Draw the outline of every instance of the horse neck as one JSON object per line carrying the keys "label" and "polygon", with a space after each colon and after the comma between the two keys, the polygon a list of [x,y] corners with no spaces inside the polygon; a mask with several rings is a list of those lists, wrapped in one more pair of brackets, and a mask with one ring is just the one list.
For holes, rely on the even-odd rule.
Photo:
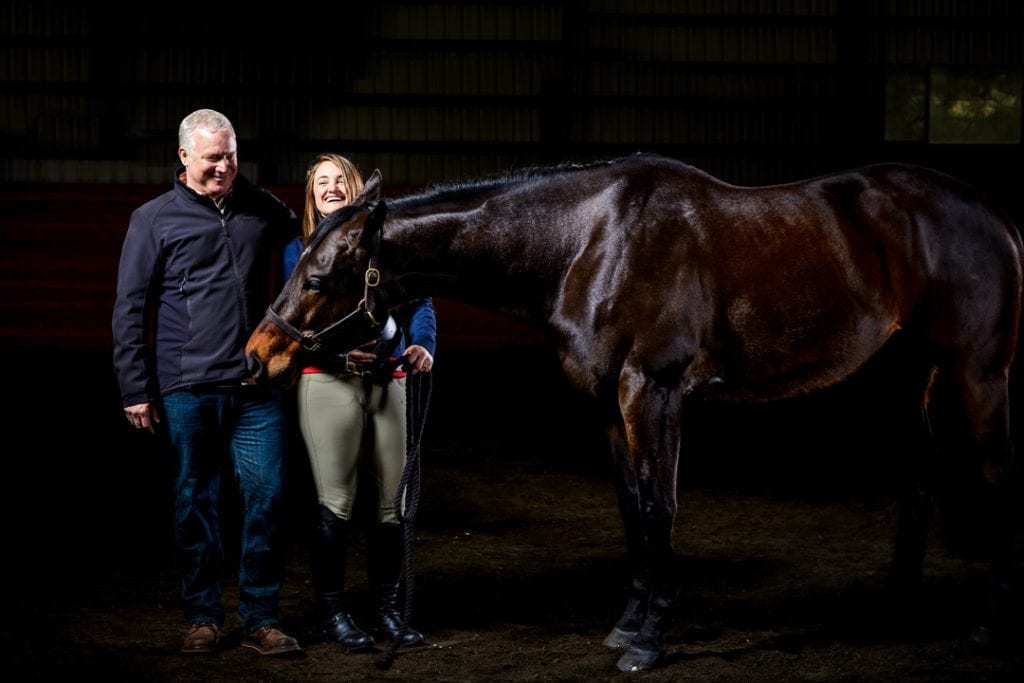
{"label": "horse neck", "polygon": [[563,258],[557,240],[539,238],[535,224],[510,202],[482,200],[458,206],[424,208],[390,215],[384,230],[384,243],[389,249],[391,262],[385,265],[401,280],[414,283],[408,286],[419,296],[432,295],[500,311],[531,320],[545,317],[550,305],[550,296],[564,272],[567,259]]}

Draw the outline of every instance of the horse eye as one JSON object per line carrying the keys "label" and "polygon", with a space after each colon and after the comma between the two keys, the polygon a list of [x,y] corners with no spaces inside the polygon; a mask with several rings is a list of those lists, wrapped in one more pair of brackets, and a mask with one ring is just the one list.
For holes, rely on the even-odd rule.
{"label": "horse eye", "polygon": [[303,282],[302,289],[308,291],[319,291],[321,286],[321,281],[317,278],[311,278]]}

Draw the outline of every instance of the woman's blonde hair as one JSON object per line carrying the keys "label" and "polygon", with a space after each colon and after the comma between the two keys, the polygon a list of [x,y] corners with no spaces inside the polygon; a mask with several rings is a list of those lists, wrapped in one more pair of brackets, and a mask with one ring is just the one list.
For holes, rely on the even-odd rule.
{"label": "woman's blonde hair", "polygon": [[318,166],[325,161],[330,161],[342,170],[347,200],[350,204],[364,187],[364,181],[360,171],[350,160],[338,154],[326,153],[317,156],[306,170],[305,203],[302,219],[302,237],[303,243],[307,243],[322,216],[317,210],[314,194],[315,184],[314,174]]}

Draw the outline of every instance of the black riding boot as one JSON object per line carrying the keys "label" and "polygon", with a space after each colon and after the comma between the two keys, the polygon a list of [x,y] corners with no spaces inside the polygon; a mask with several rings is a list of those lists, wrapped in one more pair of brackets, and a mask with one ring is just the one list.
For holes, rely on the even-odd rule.
{"label": "black riding boot", "polygon": [[[402,630],[403,620],[398,608],[399,581],[403,556],[403,528],[401,524],[377,524],[370,534],[368,541],[368,578],[372,595],[376,609],[372,616],[374,621],[371,631],[380,640],[394,640]],[[426,641],[420,632],[407,627],[399,643],[403,646],[423,645]]]}
{"label": "black riding boot", "polygon": [[327,640],[338,643],[352,650],[366,649],[374,644],[374,639],[356,626],[344,605],[344,587],[349,528],[348,521],[337,517],[325,507],[319,506],[320,518],[317,525],[311,556],[311,570],[319,607],[323,616],[323,630]]}

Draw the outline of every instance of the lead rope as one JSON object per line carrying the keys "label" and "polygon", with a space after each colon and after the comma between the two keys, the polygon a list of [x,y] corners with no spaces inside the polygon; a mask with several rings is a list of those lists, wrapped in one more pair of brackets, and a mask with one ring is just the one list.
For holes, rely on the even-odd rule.
{"label": "lead rope", "polygon": [[[412,619],[414,586],[413,521],[418,507],[421,481],[421,463],[420,450],[432,386],[431,372],[410,375],[406,388],[407,431],[406,438],[406,461],[394,501],[395,514],[403,523],[404,564],[406,585],[402,627],[388,648],[376,663],[379,669],[389,669],[397,655],[397,651]],[[407,503],[404,514],[402,508],[403,498]]]}

